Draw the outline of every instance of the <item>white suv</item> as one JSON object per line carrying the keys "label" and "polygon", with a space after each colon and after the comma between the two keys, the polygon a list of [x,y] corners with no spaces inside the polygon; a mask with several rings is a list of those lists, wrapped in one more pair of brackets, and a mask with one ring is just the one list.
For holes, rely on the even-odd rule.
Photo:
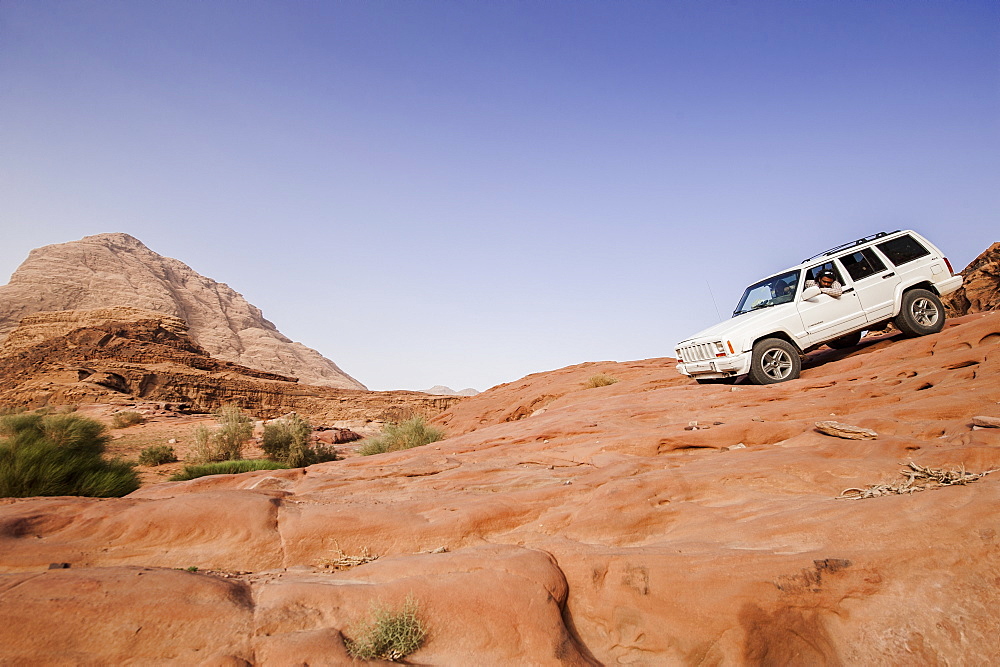
{"label": "white suv", "polygon": [[[836,349],[857,345],[864,331],[881,329],[891,321],[907,336],[934,334],[943,328],[945,313],[939,297],[954,291],[962,284],[962,277],[954,275],[951,264],[938,248],[914,231],[882,232],[827,251],[751,285],[745,291],[732,318],[677,343],[678,371],[703,383],[729,383],[744,375],[755,384],[770,384],[799,378],[801,354],[825,344]],[[816,286],[818,276],[831,271],[842,292],[837,298]]]}

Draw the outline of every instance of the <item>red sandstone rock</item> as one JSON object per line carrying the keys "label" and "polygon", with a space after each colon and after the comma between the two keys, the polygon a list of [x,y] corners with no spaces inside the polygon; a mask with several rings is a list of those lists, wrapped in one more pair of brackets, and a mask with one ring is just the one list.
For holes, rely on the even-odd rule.
{"label": "red sandstone rock", "polygon": [[[342,642],[375,599],[394,605],[412,593],[428,621],[428,643],[410,658],[420,664],[868,664],[991,663],[1000,661],[998,595],[994,580],[1000,564],[1000,472],[972,483],[848,502],[837,499],[844,489],[900,481],[903,464],[978,472],[1000,468],[1000,429],[969,430],[973,417],[996,414],[1000,391],[1000,312],[953,319],[939,335],[913,339],[883,337],[850,350],[809,354],[800,380],[769,386],[696,385],[676,374],[669,360],[589,364],[532,376],[467,399],[437,418],[453,436],[417,449],[312,466],[148,486],[120,500],[57,498],[0,501],[0,661],[121,663],[128,654],[137,662],[345,663]],[[815,422],[830,419],[878,431],[879,440],[836,440],[815,431]],[[319,566],[332,553],[378,554],[375,562],[340,572]],[[50,647],[41,639],[43,618],[64,627],[67,638]],[[597,372],[617,376],[617,384],[586,390],[586,380]],[[152,569],[191,566],[218,571],[216,576]],[[139,566],[165,578],[133,586]],[[132,611],[135,598],[157,600],[156,608]],[[217,618],[208,641],[196,619]],[[161,634],[135,633],[136,617]],[[52,562],[70,562],[70,570],[46,570]],[[686,431],[692,421],[710,428]]]}
{"label": "red sandstone rock", "polygon": [[969,264],[961,273],[963,277],[963,285],[955,292],[942,299],[950,316],[1000,309],[1000,242],[993,244]]}
{"label": "red sandstone rock", "polygon": [[835,421],[828,420],[815,423],[817,430],[828,435],[848,439],[877,439],[878,435],[874,430],[842,423]]}

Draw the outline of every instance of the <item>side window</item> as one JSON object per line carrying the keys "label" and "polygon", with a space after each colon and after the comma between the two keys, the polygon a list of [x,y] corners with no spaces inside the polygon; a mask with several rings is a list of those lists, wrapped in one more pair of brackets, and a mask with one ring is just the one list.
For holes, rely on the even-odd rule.
{"label": "side window", "polygon": [[882,260],[874,250],[870,248],[864,248],[862,252],[870,264],[873,270],[873,273],[879,273],[887,269],[886,268]]}
{"label": "side window", "polygon": [[836,281],[842,285],[845,283],[837,267],[831,261],[806,270],[806,281],[816,281],[819,274],[826,270],[832,271],[835,275]]}
{"label": "side window", "polygon": [[878,248],[896,267],[929,254],[931,253],[908,234],[882,243],[877,244]]}
{"label": "side window", "polygon": [[878,256],[869,247],[865,249],[845,255],[839,258],[841,263],[850,275],[853,280],[857,281],[885,270],[884,264]]}

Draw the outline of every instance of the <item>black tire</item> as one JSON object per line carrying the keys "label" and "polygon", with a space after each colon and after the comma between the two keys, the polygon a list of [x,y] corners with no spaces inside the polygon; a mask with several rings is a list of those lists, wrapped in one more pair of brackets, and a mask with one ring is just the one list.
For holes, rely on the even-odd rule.
{"label": "black tire", "polygon": [[826,345],[832,349],[841,350],[856,346],[860,343],[864,331],[858,331],[827,342]]}
{"label": "black tire", "polygon": [[945,320],[945,310],[938,296],[932,292],[921,289],[913,289],[903,294],[900,312],[893,321],[894,325],[906,336],[921,336],[939,332],[943,328]]}
{"label": "black tire", "polygon": [[767,338],[757,342],[753,348],[751,364],[748,377],[752,383],[762,385],[778,383],[799,378],[801,368],[801,361],[799,351],[791,343],[779,338]]}

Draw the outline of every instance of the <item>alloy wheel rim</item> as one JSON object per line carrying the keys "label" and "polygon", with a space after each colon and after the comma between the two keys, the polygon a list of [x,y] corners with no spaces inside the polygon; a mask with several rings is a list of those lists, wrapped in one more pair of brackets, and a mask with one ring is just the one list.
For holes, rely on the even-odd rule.
{"label": "alloy wheel rim", "polygon": [[785,350],[778,348],[767,350],[762,356],[762,370],[768,377],[774,380],[782,380],[786,378],[790,375],[792,367],[792,361],[791,357]]}
{"label": "alloy wheel rim", "polygon": [[933,326],[936,322],[939,316],[937,308],[929,299],[922,298],[914,301],[911,309],[911,313],[915,321],[922,326],[927,327]]}

